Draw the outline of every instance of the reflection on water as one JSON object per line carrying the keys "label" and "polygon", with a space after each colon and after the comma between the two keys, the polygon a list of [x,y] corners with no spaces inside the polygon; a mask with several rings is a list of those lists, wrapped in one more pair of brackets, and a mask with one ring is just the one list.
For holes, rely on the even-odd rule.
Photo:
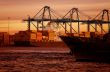
{"label": "reflection on water", "polygon": [[0,56],[0,71],[3,72],[7,71],[16,72],[110,72],[110,64],[105,63],[89,62],[75,62],[75,61],[74,57],[68,54],[63,54],[49,53],[51,54],[47,53],[49,54],[45,53],[46,54],[34,53],[23,54],[21,53],[17,54],[17,53],[12,54],[6,53],[8,54],[4,53],[6,54],[1,53]]}

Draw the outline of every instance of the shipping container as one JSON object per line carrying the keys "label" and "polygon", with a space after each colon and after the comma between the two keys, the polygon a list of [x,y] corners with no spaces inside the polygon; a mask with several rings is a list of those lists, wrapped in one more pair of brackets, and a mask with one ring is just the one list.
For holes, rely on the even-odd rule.
{"label": "shipping container", "polygon": [[3,46],[8,46],[9,44],[9,34],[6,32],[1,32],[0,35],[0,45]]}
{"label": "shipping container", "polygon": [[35,33],[31,33],[30,35],[30,39],[35,39],[36,41],[36,34]]}
{"label": "shipping container", "polygon": [[84,33],[79,33],[80,38],[81,37],[85,37]]}
{"label": "shipping container", "polygon": [[4,33],[4,45],[9,45],[9,34],[8,33]]}
{"label": "shipping container", "polygon": [[[33,30],[29,31],[21,31],[15,34],[15,41],[14,39],[15,45],[20,45],[25,46],[34,45],[38,43],[36,43],[37,41],[36,31],[31,31]],[[30,45],[28,45],[28,44],[29,44]]]}
{"label": "shipping container", "polygon": [[80,35],[77,33],[72,34],[77,37]]}
{"label": "shipping container", "polygon": [[10,45],[14,45],[14,39],[15,35],[10,35],[9,37],[9,41]]}
{"label": "shipping container", "polygon": [[54,41],[55,36],[55,32],[49,32],[49,35],[48,36],[50,41]]}
{"label": "shipping container", "polygon": [[74,34],[72,33],[66,33],[68,37],[69,36],[74,36]]}
{"label": "shipping container", "polygon": [[42,33],[41,32],[37,32],[36,35],[37,38],[35,39],[38,41],[42,41]]}
{"label": "shipping container", "polygon": [[85,37],[90,38],[90,32],[85,32]]}

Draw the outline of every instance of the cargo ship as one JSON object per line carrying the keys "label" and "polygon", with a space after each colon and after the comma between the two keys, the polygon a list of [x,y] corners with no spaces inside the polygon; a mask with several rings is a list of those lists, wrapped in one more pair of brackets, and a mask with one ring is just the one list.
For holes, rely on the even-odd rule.
{"label": "cargo ship", "polygon": [[95,32],[91,32],[90,35],[90,37],[84,37],[86,36],[81,37],[79,36],[69,35],[63,36],[63,35],[59,37],[66,43],[66,44],[70,49],[71,50],[70,54],[74,55],[76,60],[76,61],[81,60],[86,60],[90,61],[88,60],[93,61],[110,61],[110,32],[103,35],[104,36],[98,35],[96,35]]}

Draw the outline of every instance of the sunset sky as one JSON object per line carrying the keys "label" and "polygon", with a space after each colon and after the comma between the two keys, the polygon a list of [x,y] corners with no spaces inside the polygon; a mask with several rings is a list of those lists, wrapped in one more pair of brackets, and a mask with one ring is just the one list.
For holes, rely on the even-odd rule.
{"label": "sunset sky", "polygon": [[14,24],[15,26],[12,25],[12,30],[16,30],[19,28],[16,28],[22,26],[21,29],[22,29],[23,26],[26,28],[25,29],[27,28],[25,26],[27,25],[23,25],[22,25],[22,22],[23,24],[22,19],[27,18],[28,15],[32,16],[31,17],[35,15],[40,9],[46,5],[49,6],[60,14],[64,15],[66,13],[72,8],[75,7],[80,8],[78,9],[84,12],[88,15],[93,16],[97,15],[100,11],[104,9],[109,9],[110,11],[110,0],[0,0],[0,26],[7,26],[5,25],[9,22],[7,20],[9,16],[10,18],[10,20],[21,20],[19,23],[14,21],[13,23],[13,21],[9,24]]}

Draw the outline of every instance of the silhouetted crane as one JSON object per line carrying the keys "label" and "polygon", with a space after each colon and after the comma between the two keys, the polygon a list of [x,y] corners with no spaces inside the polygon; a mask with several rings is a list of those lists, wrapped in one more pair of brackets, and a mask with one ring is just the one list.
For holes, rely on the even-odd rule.
{"label": "silhouetted crane", "polygon": [[[103,24],[108,24],[108,31],[110,31],[110,24],[109,15],[109,11],[106,9],[102,10],[96,17],[92,18],[89,16],[78,10],[78,8],[73,8],[67,13],[63,16],[62,17],[56,14],[56,12],[48,6],[44,6],[36,15],[31,18],[29,16],[28,19],[24,19],[23,21],[27,21],[28,23],[28,30],[30,30],[30,24],[32,23],[37,29],[38,31],[39,29],[39,24],[43,25],[42,26],[42,31],[44,31],[44,22],[46,21],[50,22],[54,22],[54,24],[60,25],[65,29],[65,34],[67,31],[67,23],[70,27],[70,33],[72,33],[73,29],[76,33],[80,33],[80,22],[81,24],[83,23],[88,25],[87,27],[89,32],[90,30],[90,26],[92,26],[95,30],[96,31],[97,31],[97,27],[98,25],[101,29],[101,32],[105,32],[103,28]],[[77,22],[78,26],[78,31],[75,30],[72,26],[72,24],[76,24]],[[81,16],[80,15],[84,16],[88,19],[81,19]],[[107,15],[107,20],[104,19],[105,15]],[[35,23],[32,22],[37,22],[37,26],[33,24]],[[91,25],[94,24],[95,24],[95,27]],[[64,24],[66,26],[61,25]]]}

